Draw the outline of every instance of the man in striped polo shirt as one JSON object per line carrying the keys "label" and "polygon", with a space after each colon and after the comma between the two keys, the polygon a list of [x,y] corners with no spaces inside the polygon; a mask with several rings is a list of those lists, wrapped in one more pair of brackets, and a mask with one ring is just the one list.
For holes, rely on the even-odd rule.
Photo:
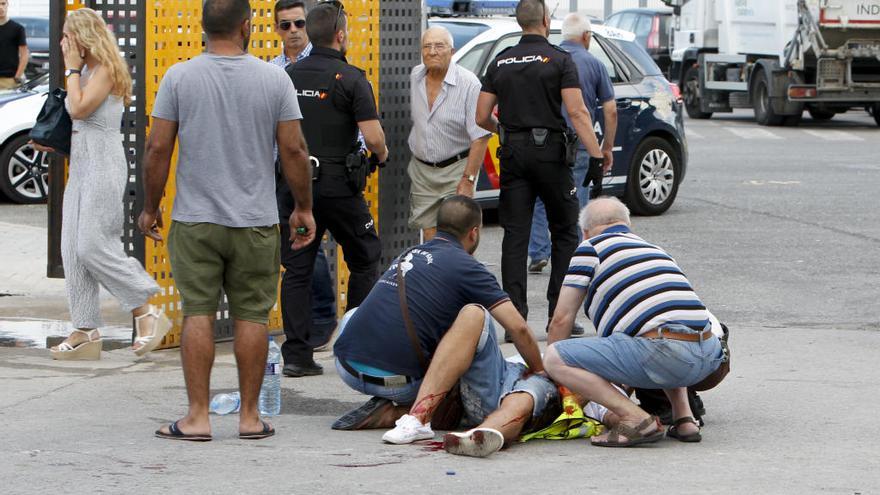
{"label": "man in striped polo shirt", "polygon": [[[551,323],[548,338],[549,347],[544,359],[545,368],[554,380],[582,397],[606,406],[620,420],[609,431],[592,439],[594,445],[620,447],[658,441],[665,435],[658,418],[647,413],[613,387],[612,383],[647,389],[663,389],[672,404],[674,424],[669,430],[669,436],[685,441],[699,441],[700,433],[688,401],[686,387],[697,383],[719,367],[723,354],[719,339],[712,332],[709,313],[672,257],[660,248],[645,241],[630,231],[629,211],[618,199],[606,197],[591,201],[581,213],[579,222],[585,238],[572,257]],[[577,311],[582,305],[600,337],[568,340]]]}

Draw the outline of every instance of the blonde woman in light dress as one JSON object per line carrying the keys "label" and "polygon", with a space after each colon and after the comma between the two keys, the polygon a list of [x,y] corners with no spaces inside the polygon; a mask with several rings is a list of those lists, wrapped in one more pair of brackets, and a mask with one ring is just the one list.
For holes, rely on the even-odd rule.
{"label": "blonde woman in light dress", "polygon": [[[120,130],[124,107],[131,101],[132,83],[127,64],[120,54],[115,38],[100,15],[91,9],[84,8],[68,13],[61,42],[68,95],[64,102],[73,122],[69,174],[64,194],[61,244],[71,320],[74,329],[64,342],[50,349],[53,360],[99,360],[102,344],[98,329],[102,324],[99,293],[102,286],[118,300],[123,309],[132,313],[137,334],[132,348],[136,354],[142,355],[156,348],[172,325],[161,310],[148,303],[149,298],[159,291],[159,286],[137,260],[126,255],[121,239],[124,230],[123,201],[129,177],[128,163]],[[51,150],[37,145],[38,149]]]}

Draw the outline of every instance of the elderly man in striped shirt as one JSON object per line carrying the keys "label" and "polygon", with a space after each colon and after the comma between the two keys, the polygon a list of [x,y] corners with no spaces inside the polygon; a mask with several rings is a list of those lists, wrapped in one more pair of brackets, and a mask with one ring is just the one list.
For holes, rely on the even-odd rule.
{"label": "elderly man in striped shirt", "polygon": [[452,35],[444,27],[431,27],[423,34],[421,42],[423,64],[414,67],[411,73],[411,109],[412,127],[408,142],[412,155],[408,168],[411,184],[411,196],[410,227],[422,229],[425,242],[436,234],[436,218],[440,203],[445,197],[457,194],[472,197],[490,134],[475,123],[476,104],[481,86],[477,77],[469,71],[451,63],[454,48]]}
{"label": "elderly man in striped shirt", "polygon": [[[701,437],[687,398],[686,387],[697,383],[717,369],[724,356],[719,338],[713,333],[710,314],[673,258],[660,248],[645,241],[630,231],[629,211],[618,199],[605,197],[590,202],[581,213],[580,223],[585,238],[571,259],[550,327],[544,365],[551,377],[580,396],[605,406],[618,418],[617,424],[607,432],[591,440],[595,446],[623,447],[658,441],[664,437],[664,430],[657,417],[648,414],[613,387],[612,383],[648,389],[663,389],[672,404],[674,424],[668,431],[669,436],[684,441],[699,441]],[[601,338],[568,339],[576,313],[582,304]]]}

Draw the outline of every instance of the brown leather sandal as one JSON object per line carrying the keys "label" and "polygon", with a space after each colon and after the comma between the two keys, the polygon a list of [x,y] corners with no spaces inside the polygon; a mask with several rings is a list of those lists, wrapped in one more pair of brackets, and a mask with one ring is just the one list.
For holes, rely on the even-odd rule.
{"label": "brown leather sandal", "polygon": [[[623,424],[619,424],[609,429],[608,441],[595,441],[595,437],[591,441],[592,445],[607,447],[629,447],[641,444],[657,442],[663,438],[665,433],[657,416],[651,416],[643,421],[635,428]],[[655,429],[651,432],[647,433],[641,431],[653,424],[655,425]],[[625,436],[626,440],[622,441],[620,436]]]}
{"label": "brown leather sandal", "polygon": [[[666,436],[687,443],[696,443],[701,441],[701,434],[699,430],[699,423],[694,417],[686,416],[675,420],[674,424],[667,429]],[[686,423],[690,423],[697,426],[698,431],[695,433],[685,435],[678,432],[678,427]]]}

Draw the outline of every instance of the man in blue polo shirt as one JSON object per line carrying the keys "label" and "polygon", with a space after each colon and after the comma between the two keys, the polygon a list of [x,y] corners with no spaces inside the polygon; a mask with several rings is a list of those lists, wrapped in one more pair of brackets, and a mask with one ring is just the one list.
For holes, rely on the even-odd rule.
{"label": "man in blue polo shirt", "polygon": [[[604,117],[600,139],[606,170],[610,170],[613,163],[613,155],[612,151],[616,134],[618,116],[613,86],[605,65],[589,52],[591,41],[591,22],[581,14],[573,13],[565,17],[562,26],[562,41],[559,46],[570,53],[577,69],[584,101],[593,121],[597,123],[599,111]],[[539,199],[535,204],[529,248],[530,263],[529,272],[540,272],[547,265],[550,254],[550,243],[547,219],[544,204]],[[578,200],[582,210],[589,200],[589,189],[582,186],[589,165],[589,156],[582,142],[578,149],[573,171]],[[563,109],[564,116],[571,127],[568,116]],[[584,333],[581,327],[578,333]]]}
{"label": "man in blue polo shirt", "polygon": [[[394,428],[382,437],[386,442],[400,444],[434,437],[429,422],[445,396],[459,383],[465,423],[471,426],[484,422],[483,427],[459,434],[450,443],[450,453],[484,456],[500,449],[504,442],[515,439],[526,424],[534,422],[559,401],[556,388],[544,373],[539,350],[530,329],[491,273],[473,255],[480,241],[481,209],[473,199],[459,195],[445,199],[438,210],[436,238],[404,252],[383,275],[363,302],[341,326],[340,335],[334,347],[339,375],[345,383],[354,389],[374,397],[363,406],[343,416],[333,425],[333,429]],[[529,367],[505,361],[496,340],[494,320],[513,336],[515,346]],[[404,319],[408,316],[419,346],[415,348]],[[401,289],[406,299],[405,313],[401,305]]]}
{"label": "man in blue polo shirt", "polygon": [[[645,241],[631,232],[628,209],[616,198],[603,197],[592,201],[582,211],[580,221],[585,237],[572,258],[551,323],[544,363],[551,377],[580,396],[604,406],[619,418],[619,423],[607,432],[591,439],[593,445],[619,447],[658,441],[665,435],[658,418],[647,413],[613,387],[612,383],[647,389],[663,389],[671,403],[674,422],[666,435],[687,442],[700,441],[700,430],[689,405],[686,388],[699,382],[717,369],[723,358],[721,343],[711,324],[712,317],[673,258],[660,248]],[[596,328],[599,338],[567,340],[577,311],[582,306]]]}

